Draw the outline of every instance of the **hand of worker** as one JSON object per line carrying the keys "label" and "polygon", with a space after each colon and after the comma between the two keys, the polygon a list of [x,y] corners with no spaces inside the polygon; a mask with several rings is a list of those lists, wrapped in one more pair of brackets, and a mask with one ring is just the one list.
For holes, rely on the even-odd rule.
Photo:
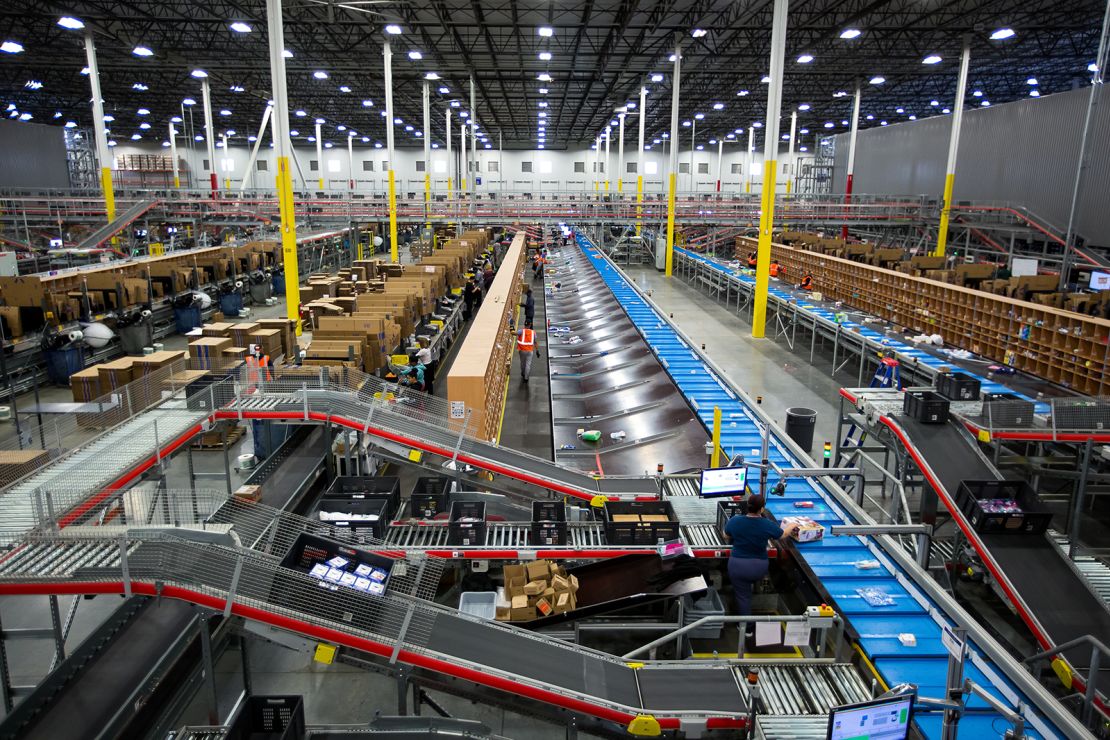
{"label": "hand of worker", "polygon": [[790,537],[796,539],[799,533],[800,529],[799,525],[795,523],[796,524],[792,524],[786,529],[785,534]]}

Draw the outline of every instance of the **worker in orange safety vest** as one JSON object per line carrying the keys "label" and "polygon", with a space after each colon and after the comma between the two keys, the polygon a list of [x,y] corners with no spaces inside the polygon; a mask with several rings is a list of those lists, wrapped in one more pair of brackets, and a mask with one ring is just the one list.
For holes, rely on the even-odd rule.
{"label": "worker in orange safety vest", "polygon": [[530,328],[523,328],[517,332],[517,348],[520,355],[522,382],[528,383],[529,375],[536,352],[536,334],[534,330]]}

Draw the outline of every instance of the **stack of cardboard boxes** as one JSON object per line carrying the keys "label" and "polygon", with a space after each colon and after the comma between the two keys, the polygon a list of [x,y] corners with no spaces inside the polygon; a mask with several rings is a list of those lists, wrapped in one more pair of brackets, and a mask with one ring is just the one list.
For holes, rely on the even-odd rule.
{"label": "stack of cardboard boxes", "polygon": [[574,610],[576,606],[576,594],[579,588],[578,579],[572,574],[568,574],[564,568],[549,560],[538,560],[522,565],[506,565],[503,570],[505,582],[503,598],[496,608],[496,619],[500,621],[526,621]]}

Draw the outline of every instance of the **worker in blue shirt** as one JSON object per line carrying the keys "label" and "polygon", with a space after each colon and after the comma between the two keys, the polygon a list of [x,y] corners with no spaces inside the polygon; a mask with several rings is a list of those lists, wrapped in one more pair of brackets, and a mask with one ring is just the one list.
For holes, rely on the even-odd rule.
{"label": "worker in blue shirt", "polygon": [[[797,525],[790,525],[785,530],[769,519],[762,517],[766,498],[757,494],[748,499],[746,515],[735,515],[726,523],[724,535],[726,540],[732,544],[732,551],[728,563],[728,574],[733,587],[738,614],[743,616],[750,615],[753,586],[768,573],[767,541],[771,539],[779,539],[786,535],[796,536],[798,531]],[[755,628],[749,624],[749,633]]]}

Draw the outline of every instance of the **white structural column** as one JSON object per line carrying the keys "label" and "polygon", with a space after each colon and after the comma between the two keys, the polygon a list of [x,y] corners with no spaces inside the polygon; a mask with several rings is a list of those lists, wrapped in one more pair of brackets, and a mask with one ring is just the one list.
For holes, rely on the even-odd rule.
{"label": "white structural column", "polygon": [[202,97],[205,131],[205,139],[208,154],[211,189],[214,195],[218,190],[217,166],[215,144],[215,130],[213,121],[210,86],[208,78],[204,76],[201,80],[202,86]]}
{"label": "white structural column", "polygon": [[100,173],[100,181],[106,209],[106,218],[108,222],[114,221],[115,215],[114,189],[112,179],[112,158],[109,147],[104,119],[103,102],[99,80],[97,58],[94,40],[91,31],[87,31],[85,37],[86,56],[91,90],[95,142]]}
{"label": "white structural column", "polygon": [[721,192],[721,184],[723,169],[723,155],[724,137],[722,136],[718,138],[718,164],[716,176],[716,192]]}
{"label": "white structural column", "polygon": [[[846,204],[850,204],[853,190],[854,165],[856,153],[861,101],[861,88],[857,82],[854,97],[853,111],[850,129],[846,176],[845,199]],[[842,227],[841,236],[844,241],[848,238],[848,226],[846,222]],[[846,218],[850,215],[846,213]]]}
{"label": "white structural column", "polygon": [[168,129],[170,148],[170,152],[174,182],[174,188],[181,188],[180,180],[176,138],[176,130],[172,120],[168,125]]}
{"label": "white structural column", "polygon": [[392,262],[398,262],[397,210],[396,204],[394,112],[393,107],[392,54],[390,44],[388,40],[383,43],[384,79],[384,85],[386,101],[386,124],[388,168],[387,173],[387,181],[389,205],[390,253]]}
{"label": "white structural column", "polygon": [[445,125],[446,147],[448,165],[447,168],[447,179],[448,197],[449,201],[453,198],[454,184],[454,175],[456,167],[452,151],[452,132],[451,111],[448,107],[445,117]]}
{"label": "white structural column", "polygon": [[752,171],[754,163],[754,127],[749,126],[748,131],[748,145],[744,177],[745,187],[745,193],[751,193],[752,187]]}
{"label": "white structural column", "polygon": [[681,65],[681,36],[676,34],[676,39],[673,70],[671,112],[671,145],[669,163],[665,266],[665,277],[671,277],[673,273],[673,255],[674,243],[676,186],[678,163],[679,111],[680,97]]}
{"label": "white structural column", "polygon": [[696,169],[695,163],[696,141],[696,130],[697,122],[696,118],[691,118],[691,137],[690,168],[690,192],[694,192],[696,189],[695,173]]}
{"label": "white structural column", "polygon": [[[261,124],[244,171],[244,175],[239,192],[239,197],[242,198],[247,186],[247,177],[249,173],[253,184],[257,156],[273,112],[273,104],[266,106],[264,111]],[[275,150],[277,146],[275,142]]]}
{"label": "white structural column", "polygon": [[[460,202],[466,199],[468,191],[469,163],[466,138],[466,119],[462,119],[459,127],[460,133],[460,165],[463,169],[460,182]],[[458,231],[461,234],[463,230],[463,225],[460,220]],[[462,209],[460,205],[459,212],[461,218],[462,213]]]}
{"label": "white structural column", "polygon": [[642,85],[640,91],[638,123],[637,182],[637,235],[641,234],[642,207],[643,199],[643,178],[645,166],[645,124],[647,88]]}
{"label": "white structural column", "polygon": [[769,284],[769,270],[771,258],[771,234],[773,228],[777,165],[777,154],[780,126],[780,111],[783,86],[788,0],[775,0],[774,5],[769,72],[770,78],[765,129],[765,139],[761,207],[754,302],[752,317],[752,336],[759,339],[765,336],[766,313]]}
{"label": "white structural column", "polygon": [[355,134],[353,131],[349,131],[347,139],[348,161],[349,182],[348,187],[349,191],[353,192],[355,188],[355,164],[353,152],[353,141]]}
{"label": "white structural column", "polygon": [[323,119],[316,119],[315,124],[315,140],[317,161],[318,181],[318,190],[323,191],[325,188],[325,165],[323,157],[322,127]]}
{"label": "white structural column", "polygon": [[232,161],[230,153],[227,134],[226,133],[221,134],[221,138],[223,153],[221,165],[221,169],[224,169],[224,189],[230,191],[231,187],[230,173],[230,169],[225,169],[222,165],[225,163],[230,166]]}
{"label": "white structural column", "polygon": [[791,117],[790,130],[788,144],[788,167],[789,177],[786,182],[786,194],[792,193],[792,184],[796,176],[795,143],[797,116],[797,110],[792,110]]}
{"label": "white structural column", "polygon": [[610,189],[610,176],[611,172],[610,167],[610,152],[611,130],[611,126],[607,125],[604,132],[605,142],[605,158],[603,170],[605,175],[604,180],[605,185],[604,189],[607,194]]}
{"label": "white structural column", "polygon": [[479,160],[478,154],[477,143],[476,104],[476,89],[474,76],[472,74],[469,79],[470,106],[469,115],[467,121],[471,129],[470,155],[473,159],[475,163],[473,170],[471,188],[470,192],[472,202],[474,196],[477,191],[477,179],[480,168],[478,164]]}
{"label": "white structural column", "polygon": [[266,0],[268,39],[272,85],[273,110],[271,120],[277,167],[276,182],[279,204],[284,277],[287,312],[287,317],[295,322],[297,335],[301,334],[298,255],[291,164],[292,147],[288,137],[289,125],[289,113],[285,66],[283,26],[281,0]]}
{"label": "white structural column", "polygon": [[621,112],[618,116],[619,123],[618,146],[618,151],[616,167],[617,193],[623,193],[624,144],[624,136],[626,112]]}
{"label": "white structural column", "polygon": [[430,230],[431,206],[431,173],[432,169],[431,156],[431,114],[429,81],[424,79],[422,93],[423,115],[424,170],[425,174],[424,180],[425,198],[425,213],[426,225]]}
{"label": "white structural column", "polygon": [[933,256],[945,256],[951,205],[960,134],[970,61],[970,40],[965,38],[962,52],[960,68],[958,75],[956,96],[952,109],[950,138],[946,168],[946,173],[941,212],[938,227],[938,241]]}

